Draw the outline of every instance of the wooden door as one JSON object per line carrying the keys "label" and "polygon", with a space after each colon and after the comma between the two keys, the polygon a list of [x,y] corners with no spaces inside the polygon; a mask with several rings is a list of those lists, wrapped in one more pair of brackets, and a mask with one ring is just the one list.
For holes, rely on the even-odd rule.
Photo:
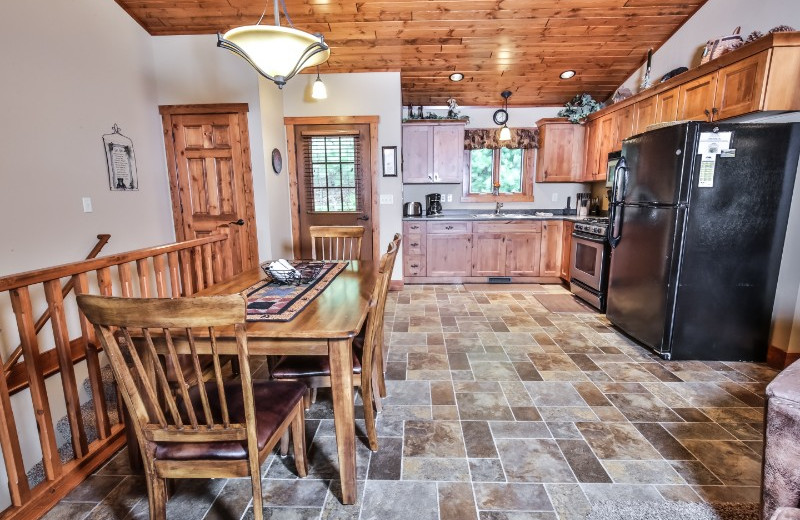
{"label": "wooden door", "polygon": [[679,87],[677,120],[686,120],[711,121],[717,83],[717,73],[703,76],[697,79],[683,84]]}
{"label": "wooden door", "polygon": [[507,260],[506,273],[509,276],[539,276],[541,237],[541,233],[511,233],[506,236],[506,256]]}
{"label": "wooden door", "polygon": [[646,131],[647,126],[653,124],[656,120],[656,114],[657,96],[654,95],[636,103],[634,106],[636,107],[635,112],[636,112],[634,128],[634,134],[638,134]]}
{"label": "wooden door", "polygon": [[562,240],[562,249],[560,273],[561,278],[569,283],[570,277],[571,252],[572,246],[572,234],[574,226],[573,222],[567,221],[563,221]]}
{"label": "wooden door", "polygon": [[716,110],[714,120],[723,119],[745,114],[759,110],[762,106],[766,83],[766,72],[768,56],[768,50],[722,68],[718,73],[717,98],[714,106]]}
{"label": "wooden door", "polygon": [[655,123],[670,122],[677,120],[678,94],[678,89],[677,87],[657,95],[656,108],[656,116]]}
{"label": "wooden door", "polygon": [[312,259],[311,241],[309,231],[309,226],[362,226],[366,229],[363,236],[360,258],[370,259],[373,248],[373,227],[371,222],[373,215],[372,184],[374,175],[370,147],[370,124],[299,124],[293,126],[296,155],[296,197],[299,207],[299,241],[299,252],[295,252],[297,258]]}
{"label": "wooden door", "polygon": [[428,234],[426,247],[427,255],[427,277],[466,277],[471,275],[471,263],[472,233],[455,233],[451,234]]}
{"label": "wooden door", "polygon": [[402,174],[404,183],[425,183],[433,181],[431,160],[432,154],[431,125],[414,124],[403,124],[402,161]]}
{"label": "wooden door", "polygon": [[442,124],[434,125],[432,129],[433,150],[432,169],[435,182],[458,183],[463,182],[464,131],[465,125],[460,123]]}
{"label": "wooden door", "polygon": [[505,234],[499,233],[473,233],[472,256],[472,276],[504,276],[506,273],[506,251]]}
{"label": "wooden door", "polygon": [[541,247],[540,255],[541,261],[539,272],[541,276],[560,276],[560,268],[562,248],[562,221],[546,221],[542,224]]}
{"label": "wooden door", "polygon": [[[159,106],[162,117],[176,236],[177,241],[193,239],[216,232],[222,226],[229,226],[233,274],[259,265],[247,120],[248,105],[244,104]],[[229,225],[240,220],[241,225]]]}

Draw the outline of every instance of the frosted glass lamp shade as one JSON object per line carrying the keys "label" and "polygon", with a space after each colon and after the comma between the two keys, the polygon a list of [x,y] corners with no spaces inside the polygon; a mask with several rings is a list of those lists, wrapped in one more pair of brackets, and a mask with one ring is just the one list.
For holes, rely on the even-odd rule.
{"label": "frosted glass lamp shade", "polygon": [[509,141],[511,138],[511,133],[509,128],[505,125],[500,129],[498,140],[501,141]]}
{"label": "frosted glass lamp shade", "polygon": [[313,99],[322,100],[327,98],[327,90],[325,85],[318,75],[317,78],[314,82],[312,88],[312,92],[311,96]]}
{"label": "frosted glass lamp shade", "polygon": [[331,51],[321,35],[313,35],[293,28],[274,25],[249,25],[235,28],[218,37],[218,46],[230,50],[245,59],[262,75],[271,80],[281,87],[292,77],[304,68],[319,65],[327,61]]}

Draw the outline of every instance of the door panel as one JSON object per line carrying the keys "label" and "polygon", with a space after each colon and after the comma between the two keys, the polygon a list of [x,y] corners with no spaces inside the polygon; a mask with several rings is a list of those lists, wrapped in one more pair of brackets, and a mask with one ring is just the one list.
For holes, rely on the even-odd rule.
{"label": "door panel", "polygon": [[473,276],[504,276],[506,273],[506,242],[504,234],[494,233],[477,233],[473,235],[472,260],[472,272]]}
{"label": "door panel", "polygon": [[718,110],[715,119],[724,119],[756,111],[760,109],[766,84],[766,73],[768,54],[766,51],[724,67],[719,72],[718,95],[716,106]]}
{"label": "door panel", "polygon": [[717,74],[709,74],[684,84],[679,87],[679,104],[677,120],[687,120],[710,121],[712,116],[711,110],[714,106],[717,83]]}
{"label": "door panel", "polygon": [[623,212],[620,241],[612,251],[606,315],[610,321],[641,342],[659,351],[667,346],[666,336],[672,281],[671,276],[673,243],[679,210],[673,207],[626,206],[622,207]]}
{"label": "door panel", "polygon": [[471,275],[471,265],[472,233],[456,233],[452,234],[427,234],[427,277],[463,277]]}
{"label": "door panel", "polygon": [[[254,211],[251,165],[249,154],[249,136],[247,126],[247,105],[196,105],[192,106],[160,106],[164,131],[176,234],[176,239],[180,241],[201,237],[218,231],[222,225],[229,230],[234,273],[256,266],[258,262],[258,250]],[[240,220],[244,223],[240,226],[229,224]]]}
{"label": "door panel", "polygon": [[540,272],[540,254],[542,237],[541,233],[515,233],[507,235],[506,241],[507,253],[507,276],[539,276]]}
{"label": "door panel", "polygon": [[370,155],[370,124],[324,124],[320,125],[294,125],[294,134],[296,146],[297,182],[297,199],[299,204],[300,258],[312,259],[309,226],[361,226],[365,227],[360,258],[369,259],[373,250],[372,213],[372,163]]}
{"label": "door panel", "polygon": [[678,87],[672,89],[657,95],[656,106],[656,116],[655,123],[668,122],[674,121],[677,119],[678,95]]}

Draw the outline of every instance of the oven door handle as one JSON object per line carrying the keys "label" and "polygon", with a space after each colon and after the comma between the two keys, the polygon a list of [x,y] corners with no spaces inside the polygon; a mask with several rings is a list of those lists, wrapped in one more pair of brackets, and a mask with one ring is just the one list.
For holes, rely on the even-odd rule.
{"label": "oven door handle", "polygon": [[572,235],[574,239],[575,238],[596,243],[602,244],[606,242],[606,238],[602,236],[593,235],[585,233],[578,231],[574,231]]}

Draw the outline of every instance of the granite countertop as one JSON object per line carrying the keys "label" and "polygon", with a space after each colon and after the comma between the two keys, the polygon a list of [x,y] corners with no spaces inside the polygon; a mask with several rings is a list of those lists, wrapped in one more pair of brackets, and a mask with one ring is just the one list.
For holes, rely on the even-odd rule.
{"label": "granite countertop", "polygon": [[[435,221],[439,220],[456,221],[497,221],[520,220],[566,220],[576,222],[583,220],[588,217],[578,217],[573,211],[566,215],[562,213],[567,210],[513,210],[501,211],[499,216],[494,216],[494,211],[488,210],[483,211],[455,210],[450,211],[446,211],[439,215],[415,217],[403,217],[403,221]],[[596,216],[591,216],[587,218],[598,217]]]}

